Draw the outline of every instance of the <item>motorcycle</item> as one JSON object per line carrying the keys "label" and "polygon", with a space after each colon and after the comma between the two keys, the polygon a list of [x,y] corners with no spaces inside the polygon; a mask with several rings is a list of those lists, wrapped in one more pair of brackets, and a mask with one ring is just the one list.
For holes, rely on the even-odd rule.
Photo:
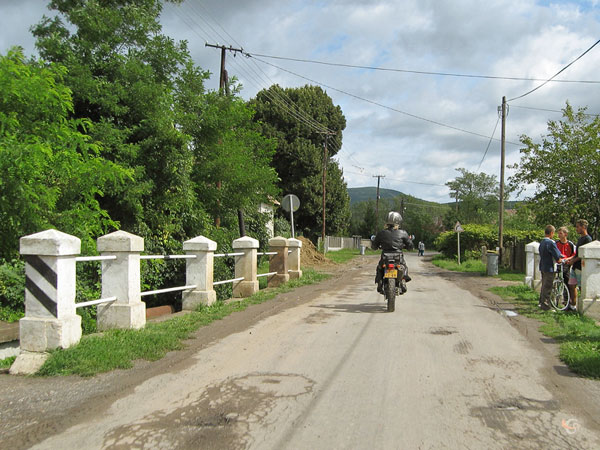
{"label": "motorcycle", "polygon": [[403,295],[407,290],[404,278],[407,269],[402,260],[402,253],[390,253],[384,252],[382,255],[381,261],[383,273],[383,294],[386,299],[388,312],[393,312],[395,309],[395,300],[397,295]]}

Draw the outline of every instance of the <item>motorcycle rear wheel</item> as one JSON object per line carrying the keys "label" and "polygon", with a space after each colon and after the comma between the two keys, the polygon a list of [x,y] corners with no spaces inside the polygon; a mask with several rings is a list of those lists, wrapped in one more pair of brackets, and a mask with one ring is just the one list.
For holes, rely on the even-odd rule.
{"label": "motorcycle rear wheel", "polygon": [[387,280],[384,289],[387,302],[387,312],[395,312],[395,294],[396,296],[395,280],[391,280]]}

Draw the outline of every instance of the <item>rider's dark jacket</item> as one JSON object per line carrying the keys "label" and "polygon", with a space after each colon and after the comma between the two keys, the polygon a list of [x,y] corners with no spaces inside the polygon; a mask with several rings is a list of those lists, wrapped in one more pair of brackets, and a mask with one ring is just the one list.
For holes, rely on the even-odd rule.
{"label": "rider's dark jacket", "polygon": [[414,245],[407,232],[400,229],[385,229],[378,232],[375,238],[372,242],[372,249],[381,249],[385,252],[401,252],[404,248],[411,249],[415,246]]}

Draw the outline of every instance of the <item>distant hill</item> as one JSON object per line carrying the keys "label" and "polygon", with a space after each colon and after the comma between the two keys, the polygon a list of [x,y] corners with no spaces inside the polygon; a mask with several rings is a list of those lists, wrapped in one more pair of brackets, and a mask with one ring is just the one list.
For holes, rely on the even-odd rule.
{"label": "distant hill", "polygon": [[[377,187],[363,187],[361,188],[349,188],[347,189],[350,199],[351,205],[357,203],[364,201],[373,200],[377,199],[376,198]],[[395,190],[389,189],[380,188],[380,198],[394,198],[403,193]]]}

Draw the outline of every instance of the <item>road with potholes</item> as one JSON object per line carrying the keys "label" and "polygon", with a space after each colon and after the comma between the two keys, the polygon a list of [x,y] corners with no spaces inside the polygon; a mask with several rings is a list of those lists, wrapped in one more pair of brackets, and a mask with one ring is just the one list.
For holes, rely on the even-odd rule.
{"label": "road with potholes", "polygon": [[446,273],[411,253],[407,259],[413,278],[408,293],[398,299],[395,313],[386,313],[383,297],[375,292],[373,281],[375,257],[359,257],[322,285],[301,288],[283,297],[236,314],[201,330],[183,352],[173,352],[159,362],[138,364],[134,369],[83,379],[76,377],[49,379],[0,378],[0,431],[13,448],[252,448],[261,449],[402,448],[419,449],[440,448],[600,448],[600,390],[596,381],[573,377],[555,357],[556,348],[535,331],[536,325],[530,319],[506,317],[494,303],[493,294],[481,295],[483,278]]}

